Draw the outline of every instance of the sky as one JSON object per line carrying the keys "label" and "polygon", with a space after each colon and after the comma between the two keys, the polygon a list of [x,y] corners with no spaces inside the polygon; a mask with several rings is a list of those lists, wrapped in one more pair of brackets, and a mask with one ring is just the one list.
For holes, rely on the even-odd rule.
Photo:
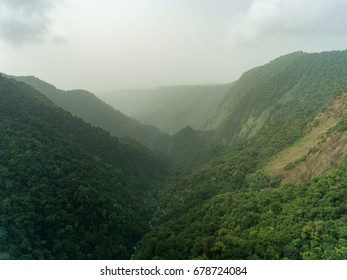
{"label": "sky", "polygon": [[82,88],[98,93],[127,88],[131,89],[150,88],[168,85],[207,84],[228,83],[237,80],[245,71],[268,62],[279,56],[296,51],[316,52],[347,49],[347,1],[342,0],[163,0],[0,0],[0,72],[13,75],[33,75],[62,89]]}

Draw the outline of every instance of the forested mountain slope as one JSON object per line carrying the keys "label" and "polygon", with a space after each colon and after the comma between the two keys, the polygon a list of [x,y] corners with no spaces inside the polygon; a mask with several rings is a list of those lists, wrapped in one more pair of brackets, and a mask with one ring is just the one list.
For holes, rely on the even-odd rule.
{"label": "forested mountain slope", "polygon": [[164,177],[167,171],[165,162],[145,151],[122,143],[102,129],[95,128],[57,107],[43,95],[26,84],[0,76],[0,235],[0,258],[9,259],[129,259],[135,244],[149,228],[148,222],[152,214],[153,203],[148,194],[151,189],[151,185]]}
{"label": "forested mountain slope", "polygon": [[26,77],[14,77],[16,80],[24,82],[28,84],[45,95],[50,99],[58,106],[70,112],[74,115],[79,117],[95,126],[100,127],[108,131],[113,135],[119,137],[128,137],[134,139],[148,147],[152,147],[162,138],[166,139],[166,136],[155,127],[148,125],[144,125],[116,110],[102,101],[93,94],[84,90],[72,90],[66,91],[60,90],[51,85],[32,76],[28,76]]}
{"label": "forested mountain slope", "polygon": [[301,52],[293,53],[279,58],[263,66],[255,68],[245,73],[239,80],[234,83],[222,102],[222,105],[215,119],[210,123],[209,127],[218,129],[217,138],[227,143],[253,136],[265,123],[292,118],[314,116],[329,102],[336,96],[347,90],[347,51],[335,51],[331,52],[309,54]]}

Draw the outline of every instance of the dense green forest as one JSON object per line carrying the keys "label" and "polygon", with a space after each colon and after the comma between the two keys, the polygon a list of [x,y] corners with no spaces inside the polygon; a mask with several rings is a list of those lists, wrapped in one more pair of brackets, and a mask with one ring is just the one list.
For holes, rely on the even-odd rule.
{"label": "dense green forest", "polygon": [[[175,194],[175,198],[179,199],[180,208],[176,208],[176,201],[170,199],[165,205],[157,221],[158,225],[141,241],[136,257],[141,259],[347,259],[347,211],[345,206],[347,197],[347,167],[344,163],[340,168],[331,172],[327,175],[305,184],[280,186],[267,177],[260,173],[252,173],[245,177],[245,183],[239,186],[235,183],[228,186],[236,189],[229,191],[225,191],[225,187],[221,185],[221,191],[212,195],[196,189],[201,181],[194,177],[190,181],[182,180],[175,184],[179,186],[190,183],[188,190]],[[201,195],[191,202],[185,201],[184,196],[189,196],[196,191]],[[176,189],[172,186],[165,190],[169,193],[162,198],[164,199]],[[207,188],[214,184],[212,179],[206,184],[206,177],[203,184]]]}
{"label": "dense green forest", "polygon": [[[298,52],[281,57],[267,64],[248,71],[237,81],[221,88],[229,88],[215,98],[214,109],[201,116],[209,99],[196,103],[195,115],[200,120],[209,121],[198,130],[190,124],[171,136],[154,127],[144,125],[115,110],[92,94],[83,90],[63,91],[33,77],[10,78],[2,74],[0,80],[0,259],[150,259],[347,259],[347,162],[345,153],[347,146],[346,113],[333,112],[338,107],[330,105],[344,101],[342,93],[347,91],[347,51],[309,54]],[[266,167],[290,148],[297,158],[304,159],[308,152],[327,158],[319,143],[329,143],[329,138],[336,137],[338,149],[334,153],[342,160],[323,175],[308,177],[296,184],[283,184],[282,177],[268,175]],[[306,150],[297,148],[309,133],[315,134]]]}
{"label": "dense green forest", "polygon": [[166,175],[167,168],[164,162],[147,151],[121,143],[107,132],[100,129],[94,128],[68,113],[56,107],[45,97],[25,84],[1,76],[0,81],[0,248],[1,258],[18,259],[124,259],[130,258],[135,243],[148,229],[148,224],[153,208],[153,203],[148,194],[152,184]]}

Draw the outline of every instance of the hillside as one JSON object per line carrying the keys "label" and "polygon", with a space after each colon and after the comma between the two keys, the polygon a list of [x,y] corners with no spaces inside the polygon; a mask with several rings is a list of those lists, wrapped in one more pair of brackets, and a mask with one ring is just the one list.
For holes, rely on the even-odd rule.
{"label": "hillside", "polygon": [[251,137],[265,124],[269,122],[293,118],[314,116],[329,102],[335,97],[347,89],[347,51],[330,52],[309,54],[301,52],[294,53],[278,58],[267,64],[253,69],[243,74],[241,78],[233,84],[222,102],[222,106],[213,121],[209,123],[209,128],[219,129],[217,138],[226,143],[237,141]]}
{"label": "hillside", "polygon": [[116,110],[112,107],[102,101],[93,94],[87,91],[81,90],[74,90],[66,91],[60,90],[49,84],[35,77],[30,76],[28,77],[14,77],[16,80],[24,82],[28,84],[45,95],[58,106],[81,118],[92,125],[100,127],[110,132],[114,136],[121,137],[126,137],[134,139],[146,146],[151,147],[158,141],[166,136],[155,127],[148,125],[144,125]]}
{"label": "hillside", "polygon": [[160,87],[153,90],[142,91],[125,91],[115,92],[112,94],[104,95],[104,99],[110,104],[121,111],[125,110],[131,114],[136,119],[142,123],[156,126],[162,131],[170,134],[174,134],[188,125],[194,129],[203,129],[208,121],[214,117],[225,94],[231,85],[227,84],[225,85],[206,85],[176,86]]}
{"label": "hillside", "polygon": [[42,94],[25,84],[0,76],[0,240],[0,258],[5,259],[130,259],[134,245],[149,228],[148,222],[154,209],[153,201],[148,194],[154,183],[164,178],[167,171],[166,163],[144,150],[121,143],[102,129],[95,128],[57,107]]}

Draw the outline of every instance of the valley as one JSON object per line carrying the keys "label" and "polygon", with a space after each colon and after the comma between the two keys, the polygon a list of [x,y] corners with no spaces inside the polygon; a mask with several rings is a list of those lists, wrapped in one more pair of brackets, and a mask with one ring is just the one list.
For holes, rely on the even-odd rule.
{"label": "valley", "polygon": [[[132,117],[122,113],[116,98],[108,97],[103,101],[91,92],[80,90],[63,91],[33,76],[11,76],[0,74],[0,259],[294,259],[347,259],[347,162],[347,50],[319,53],[296,52],[278,58],[266,64],[247,71],[236,81],[222,85],[166,87],[134,94],[145,94],[140,98],[123,95],[123,107],[132,112]],[[144,106],[127,106],[136,99]]]}

